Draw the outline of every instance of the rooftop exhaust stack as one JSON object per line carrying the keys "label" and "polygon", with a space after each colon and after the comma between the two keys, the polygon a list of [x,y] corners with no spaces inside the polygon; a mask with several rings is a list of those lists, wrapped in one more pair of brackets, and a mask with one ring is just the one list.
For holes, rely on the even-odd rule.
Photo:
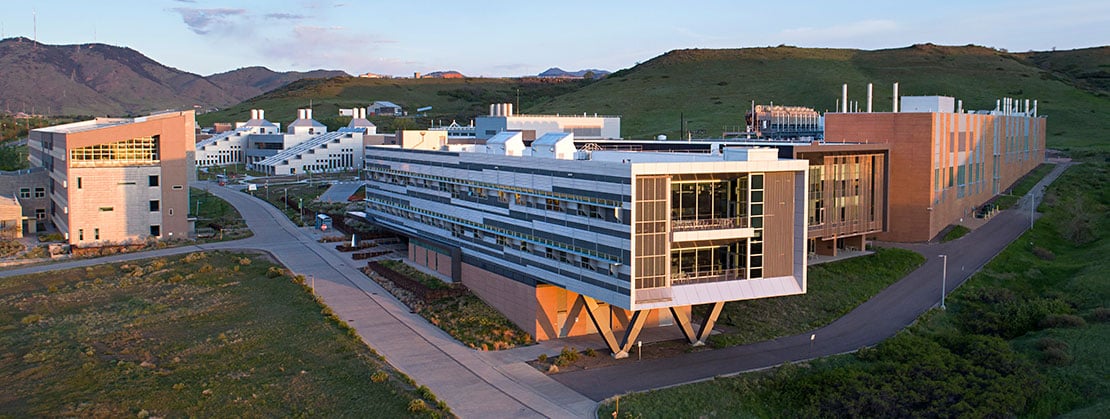
{"label": "rooftop exhaust stack", "polygon": [[1025,99],[1024,106],[1025,104],[1025,112],[1027,116],[1030,115],[1031,115],[1030,100],[1031,99]]}
{"label": "rooftop exhaust stack", "polygon": [[1033,100],[1033,108],[1032,113],[1033,111],[1033,117],[1037,117],[1037,100]]}
{"label": "rooftop exhaust stack", "polygon": [[505,112],[505,116],[512,116],[513,114],[513,105],[512,103],[508,103],[504,105],[506,110]]}
{"label": "rooftop exhaust stack", "polygon": [[867,113],[872,113],[873,95],[873,84],[868,82],[867,89],[867,100],[866,109]]}
{"label": "rooftop exhaust stack", "polygon": [[256,109],[251,109],[250,112],[250,118],[251,120],[258,119],[258,110]]}
{"label": "rooftop exhaust stack", "polygon": [[265,119],[264,115],[264,111],[263,109],[259,109],[258,112],[258,119]]}
{"label": "rooftop exhaust stack", "polygon": [[841,102],[843,105],[842,112],[846,113],[849,112],[848,93],[848,84],[842,84],[842,98]]}
{"label": "rooftop exhaust stack", "polygon": [[899,83],[895,82],[893,85],[893,97],[892,112],[897,113],[899,112]]}
{"label": "rooftop exhaust stack", "polygon": [[958,100],[957,103],[957,113],[963,113],[963,105],[962,100]]}

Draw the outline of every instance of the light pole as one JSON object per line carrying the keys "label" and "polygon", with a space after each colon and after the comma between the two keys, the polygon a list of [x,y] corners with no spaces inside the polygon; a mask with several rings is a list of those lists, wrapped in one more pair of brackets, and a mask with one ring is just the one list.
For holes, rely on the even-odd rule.
{"label": "light pole", "polygon": [[298,209],[299,207],[300,213],[301,223],[304,224],[303,215],[304,217],[303,204],[303,198],[299,198]]}
{"label": "light pole", "polygon": [[199,207],[202,201],[199,199],[198,198],[196,205],[195,217],[199,219]]}
{"label": "light pole", "polygon": [[1032,230],[1034,226],[1035,208],[1035,195],[1036,191],[1031,189],[1030,194],[1030,230]]}
{"label": "light pole", "polygon": [[284,192],[284,197],[283,201],[285,210],[288,210],[288,193],[287,195],[288,188],[286,188],[282,191]]}
{"label": "light pole", "polygon": [[947,255],[939,255],[942,259],[943,264],[942,269],[942,283],[941,294],[940,307],[942,310],[946,310],[945,301],[946,288],[947,264]]}

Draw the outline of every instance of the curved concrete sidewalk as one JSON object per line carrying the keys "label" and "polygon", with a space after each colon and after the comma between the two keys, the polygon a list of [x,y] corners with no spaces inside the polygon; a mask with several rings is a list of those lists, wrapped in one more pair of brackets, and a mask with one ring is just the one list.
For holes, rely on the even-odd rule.
{"label": "curved concrete sidewalk", "polygon": [[270,253],[292,271],[310,278],[316,292],[336,313],[356,330],[364,341],[394,366],[420,384],[428,387],[458,415],[465,417],[582,417],[594,415],[596,403],[553,381],[527,365],[498,363],[461,344],[417,315],[356,269],[348,258],[316,241],[308,229],[296,227],[276,208],[248,195],[229,188],[208,184],[207,189],[237,208],[254,234],[251,238],[234,241],[188,246],[43,265],[0,272],[2,277],[210,250],[262,250]]}
{"label": "curved concrete sidewalk", "polygon": [[[1002,212],[984,226],[953,242],[936,244],[888,244],[917,251],[928,258],[924,265],[832,324],[807,333],[736,347],[686,354],[673,358],[626,362],[612,367],[546,376],[521,362],[544,348],[532,347],[482,354],[465,347],[419,317],[350,265],[342,255],[316,242],[306,230],[296,227],[274,207],[239,192],[212,186],[209,190],[238,208],[256,236],[243,240],[183,247],[53,264],[0,272],[0,277],[207,250],[234,249],[267,250],[293,271],[315,278],[316,290],[333,310],[355,328],[366,342],[395,366],[429,388],[461,417],[593,417],[596,413],[596,401],[628,392],[666,387],[775,366],[780,364],[853,351],[861,347],[873,345],[897,333],[940,302],[941,254],[948,255],[948,293],[959,286],[1028,228],[1030,199],[1024,198],[1015,209]],[[1038,196],[1072,163],[1062,162],[1031,190]]]}
{"label": "curved concrete sidewalk", "polygon": [[[841,318],[826,326],[810,332],[742,346],[685,354],[674,358],[626,362],[612,367],[555,374],[554,379],[594,400],[600,401],[612,396],[711,379],[715,377],[771,367],[787,362],[793,362],[854,351],[862,347],[874,345],[902,330],[931,308],[938,306],[941,293],[942,261],[939,255],[947,255],[947,292],[954,290],[1030,227],[1030,200],[1027,195],[1016,208],[1002,212],[983,226],[960,239],[946,243],[910,244],[896,246],[913,250],[927,257],[927,261],[919,268]],[[1072,163],[1062,162],[1030,191],[1041,197],[1045,187],[1059,177]]]}

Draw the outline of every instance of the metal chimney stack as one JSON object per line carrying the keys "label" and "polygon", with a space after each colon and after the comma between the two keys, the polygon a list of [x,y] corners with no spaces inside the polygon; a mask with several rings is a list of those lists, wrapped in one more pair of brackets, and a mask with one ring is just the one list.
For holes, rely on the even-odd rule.
{"label": "metal chimney stack", "polygon": [[873,84],[868,82],[867,89],[867,100],[866,109],[867,113],[872,113],[873,107],[872,108],[873,102]]}
{"label": "metal chimney stack", "polygon": [[842,98],[841,102],[843,105],[842,112],[847,113],[849,112],[848,93],[848,84],[846,83],[842,85]]}
{"label": "metal chimney stack", "polygon": [[896,113],[899,112],[899,83],[895,82],[893,85],[893,97],[892,112]]}

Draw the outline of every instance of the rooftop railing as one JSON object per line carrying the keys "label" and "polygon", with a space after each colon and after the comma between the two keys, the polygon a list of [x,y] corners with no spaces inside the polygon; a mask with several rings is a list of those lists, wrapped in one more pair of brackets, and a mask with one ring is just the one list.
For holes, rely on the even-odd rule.
{"label": "rooftop railing", "polygon": [[731,269],[722,269],[691,272],[683,272],[671,273],[671,285],[681,285],[741,280],[746,278],[746,273],[744,268],[735,268]]}
{"label": "rooftop railing", "polygon": [[672,220],[672,232],[712,230],[746,228],[746,218],[714,218],[712,219],[680,220]]}

